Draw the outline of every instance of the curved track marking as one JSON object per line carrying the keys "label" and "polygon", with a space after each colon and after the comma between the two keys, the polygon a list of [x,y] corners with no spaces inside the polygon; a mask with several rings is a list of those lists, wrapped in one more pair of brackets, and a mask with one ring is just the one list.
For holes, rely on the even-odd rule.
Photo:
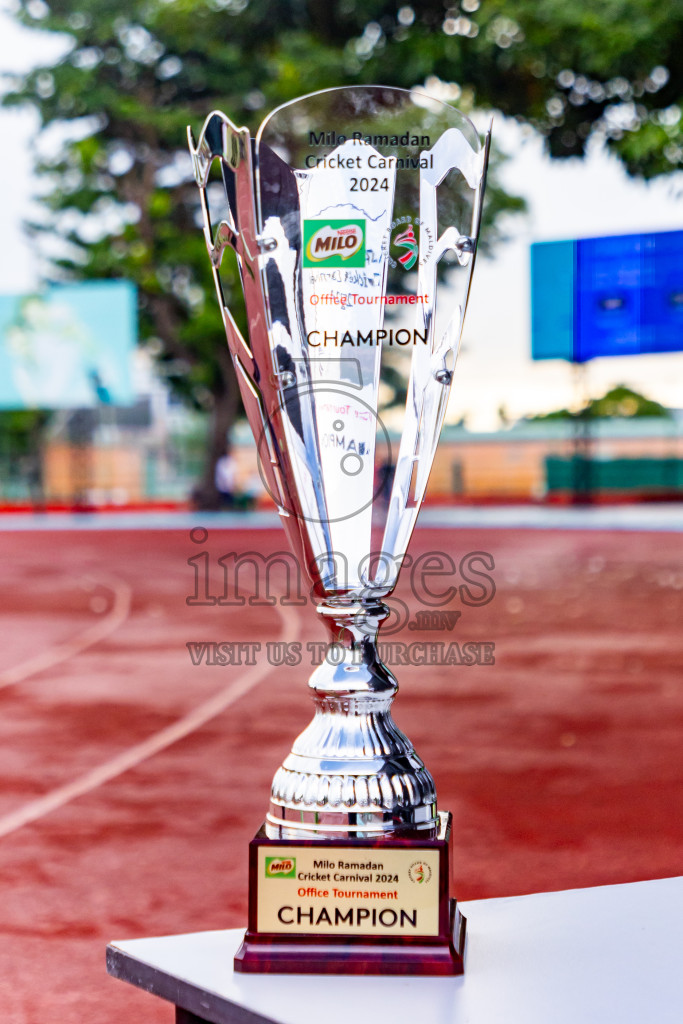
{"label": "curved track marking", "polygon": [[[5,836],[46,815],[131,769],[193,732],[221,713],[251,690],[272,669],[266,660],[244,673],[240,680],[226,687],[175,722],[71,782],[54,789],[43,796],[0,818],[0,838]],[[294,609],[275,605],[282,619],[281,640],[292,639],[298,635],[299,618]]]}
{"label": "curved track marking", "polygon": [[75,636],[30,658],[16,666],[0,673],[0,689],[19,683],[36,674],[50,668],[82,652],[113,633],[128,617],[131,605],[132,589],[126,582],[108,576],[106,580],[101,578],[90,578],[89,582],[108,588],[114,592],[114,602],[108,614]]}

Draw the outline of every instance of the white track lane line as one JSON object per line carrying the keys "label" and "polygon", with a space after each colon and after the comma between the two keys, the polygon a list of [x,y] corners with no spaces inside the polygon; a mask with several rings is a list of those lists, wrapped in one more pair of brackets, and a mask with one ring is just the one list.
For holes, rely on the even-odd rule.
{"label": "white track lane line", "polygon": [[105,638],[115,631],[128,617],[131,605],[132,589],[127,583],[112,577],[102,578],[87,577],[88,582],[112,590],[114,594],[114,602],[109,612],[95,623],[73,637],[30,658],[16,666],[0,673],[0,689],[22,682],[31,676],[50,668],[77,655]]}
{"label": "white track lane line", "polygon": [[[239,680],[226,687],[177,721],[76,779],[49,792],[43,796],[0,818],[0,839],[24,826],[39,819],[129,770],[193,732],[221,713],[254,688],[272,668],[266,660],[246,671]],[[296,640],[301,622],[294,608],[276,605],[282,621],[281,640]]]}

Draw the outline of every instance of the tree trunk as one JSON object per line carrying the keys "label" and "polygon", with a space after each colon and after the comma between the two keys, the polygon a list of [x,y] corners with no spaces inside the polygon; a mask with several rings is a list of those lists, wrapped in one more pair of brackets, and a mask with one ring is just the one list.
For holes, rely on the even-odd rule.
{"label": "tree trunk", "polygon": [[220,496],[215,483],[215,469],[217,460],[224,455],[229,444],[230,432],[240,409],[239,393],[233,365],[226,347],[218,358],[221,374],[212,391],[214,402],[207,437],[206,459],[202,478],[193,495],[193,502],[198,510],[216,510],[220,508]]}

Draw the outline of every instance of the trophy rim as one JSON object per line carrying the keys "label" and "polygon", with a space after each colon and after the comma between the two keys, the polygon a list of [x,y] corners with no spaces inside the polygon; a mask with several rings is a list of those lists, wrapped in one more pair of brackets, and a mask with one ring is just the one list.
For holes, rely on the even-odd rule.
{"label": "trophy rim", "polygon": [[[268,124],[276,114],[289,107],[316,96],[332,93],[355,91],[365,91],[374,89],[383,90],[389,90],[410,97],[414,95],[414,89],[407,89],[379,83],[368,83],[329,87],[325,89],[315,90],[281,104],[268,113],[261,123],[254,137],[258,149],[261,143],[263,134]],[[476,140],[476,147],[475,152],[479,152],[483,147],[479,132],[471,119],[457,107],[426,93],[421,95],[422,99],[438,108],[456,112],[471,129],[472,138]],[[471,139],[467,138],[468,143],[472,145]]]}

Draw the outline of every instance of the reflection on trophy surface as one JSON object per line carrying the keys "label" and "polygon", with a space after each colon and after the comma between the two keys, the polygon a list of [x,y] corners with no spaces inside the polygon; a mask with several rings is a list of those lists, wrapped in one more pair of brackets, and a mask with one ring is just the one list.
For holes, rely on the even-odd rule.
{"label": "reflection on trophy surface", "polygon": [[[377,654],[377,633],[389,612],[383,601],[394,589],[424,494],[447,404],[468,294],[480,221],[489,139],[483,148],[471,123],[461,113],[421,93],[378,87],[354,87],[315,93],[279,108],[264,121],[255,140],[217,111],[208,117],[197,142],[188,135],[201,197],[205,234],[229,344],[247,416],[256,440],[263,479],[279,510],[291,547],[308,577],[330,644],[327,657],[309,679],[316,713],[275,775],[265,829],[271,839],[363,839],[438,835],[439,823],[433,779],[390,713],[397,682]],[[390,488],[375,466],[391,445],[379,411],[386,366],[401,368],[408,386],[399,444],[387,460],[395,468]],[[224,301],[219,267],[227,246],[235,251],[243,286],[249,329],[244,339]],[[216,159],[222,173],[224,210],[216,218],[210,174]]]}

